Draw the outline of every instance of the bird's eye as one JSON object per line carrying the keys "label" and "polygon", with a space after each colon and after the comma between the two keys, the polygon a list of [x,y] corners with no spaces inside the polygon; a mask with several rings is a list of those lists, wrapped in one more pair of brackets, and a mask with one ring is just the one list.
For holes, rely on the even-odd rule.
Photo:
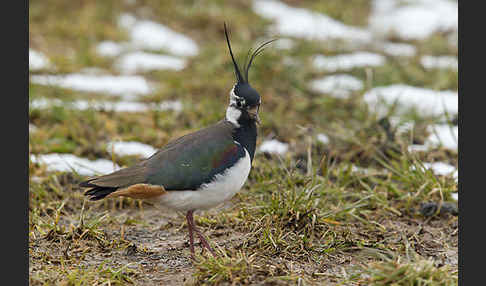
{"label": "bird's eye", "polygon": [[242,102],[241,101],[237,101],[237,105],[238,107],[242,107]]}

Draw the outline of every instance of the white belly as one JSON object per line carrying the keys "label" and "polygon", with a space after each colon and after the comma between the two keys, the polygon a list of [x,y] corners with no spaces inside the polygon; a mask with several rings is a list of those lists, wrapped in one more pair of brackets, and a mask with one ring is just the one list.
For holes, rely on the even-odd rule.
{"label": "white belly", "polygon": [[227,170],[222,174],[218,174],[213,182],[202,185],[200,190],[196,191],[172,191],[156,199],[163,205],[176,210],[181,211],[204,209],[209,209],[223,202],[232,198],[241,188],[244,184],[249,174],[251,167],[251,162],[249,154],[245,148],[245,157],[241,158],[235,165]]}

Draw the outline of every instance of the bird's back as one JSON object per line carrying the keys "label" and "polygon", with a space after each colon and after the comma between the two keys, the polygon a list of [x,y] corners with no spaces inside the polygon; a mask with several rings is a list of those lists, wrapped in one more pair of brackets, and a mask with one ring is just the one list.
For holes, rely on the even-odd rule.
{"label": "bird's back", "polygon": [[182,137],[168,144],[162,149],[149,158],[146,163],[147,169],[147,182],[151,184],[163,185],[168,190],[195,190],[201,185],[209,182],[218,174],[223,172],[227,167],[232,165],[241,158],[245,156],[245,152],[242,146],[236,142],[233,137],[234,126],[230,123],[223,120],[213,125]]}
{"label": "bird's back", "polygon": [[230,122],[223,120],[215,124],[200,130],[181,137],[170,142],[150,157],[134,165],[106,175],[89,179],[80,185],[84,187],[104,188],[104,195],[94,199],[100,199],[120,188],[124,188],[137,184],[145,184],[161,186],[167,191],[188,190],[195,190],[203,184],[211,182],[217,174],[222,173],[225,169],[234,164],[241,158],[245,156],[245,149],[234,140],[234,126]]}

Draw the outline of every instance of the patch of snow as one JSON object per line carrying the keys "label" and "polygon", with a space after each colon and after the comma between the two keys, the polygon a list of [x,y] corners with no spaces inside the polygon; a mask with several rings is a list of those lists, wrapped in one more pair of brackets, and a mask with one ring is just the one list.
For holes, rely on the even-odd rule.
{"label": "patch of snow", "polygon": [[354,165],[352,165],[351,170],[353,172],[355,172],[365,174],[369,174],[370,172],[370,170]]}
{"label": "patch of snow", "polygon": [[267,140],[263,142],[262,143],[259,148],[259,151],[269,153],[281,154],[279,155],[285,154],[288,150],[288,145],[287,143],[283,143],[275,139],[271,139],[273,140]]}
{"label": "patch of snow", "polygon": [[334,56],[330,56],[316,55],[313,63],[314,67],[320,70],[331,72],[342,70],[351,70],[354,68],[368,67],[379,66],[383,65],[386,61],[385,57],[381,55],[367,52],[357,52],[353,53],[347,54],[342,54]]}
{"label": "patch of snow", "polygon": [[428,131],[431,133],[426,140],[426,144],[428,144],[431,146],[436,146],[441,145],[446,148],[454,150],[458,150],[458,126],[452,126],[445,124],[440,124],[438,125],[433,125],[428,127]]}
{"label": "patch of snow", "polygon": [[126,48],[124,44],[117,43],[112,41],[104,41],[100,43],[99,43],[96,48],[96,52],[100,55],[106,57],[115,57],[122,53],[125,49]]}
{"label": "patch of snow", "polygon": [[458,193],[452,193],[451,195],[454,200],[458,201]]}
{"label": "patch of snow", "polygon": [[42,98],[40,99],[35,99],[29,102],[29,108],[34,109],[44,109],[52,105],[61,105],[62,103],[62,101],[57,99],[53,100],[50,100]]}
{"label": "patch of snow", "polygon": [[401,57],[413,57],[416,53],[416,47],[412,45],[403,43],[396,43],[386,42],[388,43],[383,43],[379,46],[381,46],[381,50],[386,54],[390,56]]}
{"label": "patch of snow", "polygon": [[426,145],[412,144],[407,147],[409,153],[418,152],[424,152],[428,150],[429,150],[430,147]]}
{"label": "patch of snow", "polygon": [[50,63],[48,59],[43,53],[36,51],[32,49],[29,49],[29,70],[40,70],[48,68],[50,65]]}
{"label": "patch of snow", "polygon": [[43,178],[38,176],[30,176],[30,175],[29,173],[29,177],[32,182],[41,183],[43,180]]}
{"label": "patch of snow", "polygon": [[137,48],[155,51],[165,50],[175,55],[182,56],[194,56],[198,54],[199,50],[198,45],[190,38],[180,33],[175,32],[166,26],[155,22],[144,20],[137,20],[134,16],[127,14],[122,14],[119,19],[119,25],[128,30],[131,38],[131,45]]}
{"label": "patch of snow", "polygon": [[[426,169],[430,169],[434,174],[443,176],[447,176],[452,175],[456,182],[458,182],[458,170],[456,167],[449,164],[448,163],[440,162],[429,163],[425,162],[423,164],[425,168]],[[457,193],[453,193],[452,195],[455,200],[457,200]],[[411,168],[414,169],[416,168]]]}
{"label": "patch of snow", "polygon": [[308,10],[309,9],[291,7],[279,1],[271,0],[253,0],[253,8],[254,12],[264,18],[273,20],[275,23],[271,28],[272,32],[280,33],[280,35],[307,39],[308,40],[320,40],[341,39],[367,42],[371,40],[371,33],[366,30],[356,27],[349,26],[337,21],[326,15]]}
{"label": "patch of snow", "polygon": [[357,91],[362,90],[364,86],[361,80],[353,76],[346,74],[335,74],[320,79],[314,80],[310,83],[311,88],[316,91],[334,96],[340,98],[344,98],[348,96],[353,91]]}
{"label": "patch of snow", "polygon": [[457,169],[453,166],[449,164],[442,162],[435,162],[433,163],[423,163],[424,167],[427,169],[431,169],[434,173],[434,174],[446,176],[447,175],[453,174],[456,170]]}
{"label": "patch of snow", "polygon": [[120,101],[116,102],[106,101],[96,101],[78,100],[70,102],[65,102],[58,99],[47,99],[43,98],[30,101],[30,108],[37,109],[45,109],[54,106],[61,106],[81,110],[91,109],[121,112],[142,112],[152,110],[157,110],[161,111],[168,110],[172,110],[178,112],[182,111],[182,103],[179,101],[166,101],[158,104],[152,103],[146,103],[131,101]]}
{"label": "patch of snow", "polygon": [[322,134],[318,134],[317,136],[317,140],[324,144],[328,144],[329,142],[330,141],[328,136],[324,134],[320,133]]}
{"label": "patch of snow", "polygon": [[33,124],[29,123],[29,133],[34,133],[36,132],[38,128]]}
{"label": "patch of snow", "polygon": [[145,158],[147,158],[154,154],[158,150],[149,145],[138,142],[132,141],[127,142],[117,141],[113,141],[108,143],[106,148],[109,153],[113,152],[120,156],[139,155]]}
{"label": "patch of snow", "polygon": [[158,104],[155,104],[152,108],[152,109],[161,111],[166,110],[172,110],[178,112],[182,111],[183,106],[181,102],[178,100],[174,100],[176,101],[165,101]]}
{"label": "patch of snow", "polygon": [[383,100],[390,105],[396,101],[401,105],[408,107],[413,107],[424,114],[437,115],[441,115],[445,113],[454,114],[458,114],[458,96],[457,92],[447,91],[436,91],[429,89],[422,88],[399,84],[374,88],[366,93],[364,96],[364,100],[371,106],[377,109],[378,113],[386,113],[383,109],[379,101]]}
{"label": "patch of snow", "polygon": [[427,55],[421,57],[420,61],[423,67],[427,69],[450,69],[457,70],[458,68],[458,62],[457,57],[449,56],[433,56]]}
{"label": "patch of snow", "polygon": [[137,21],[137,20],[133,15],[126,13],[122,14],[121,14],[118,19],[118,26],[123,28],[125,29],[129,29],[133,28],[133,27]]}
{"label": "patch of snow", "polygon": [[412,131],[415,125],[415,122],[411,121],[404,121],[406,122],[399,121],[401,122],[396,121],[396,117],[392,117],[391,119],[390,117],[390,124],[391,122],[392,126],[396,126],[395,129],[396,134],[399,135]]}
{"label": "patch of snow", "polygon": [[[455,167],[449,164],[442,162],[436,162],[432,163],[423,163],[425,168],[427,169],[431,169],[432,170],[434,174],[439,175],[445,176],[452,175],[456,182],[458,182],[458,169]],[[457,193],[452,193],[453,199],[455,194],[455,200],[457,200]]]}
{"label": "patch of snow", "polygon": [[91,108],[98,110],[103,110],[119,112],[142,112],[152,110],[157,110],[161,111],[168,110],[172,110],[178,112],[182,111],[182,103],[179,101],[166,101],[158,104],[152,103],[151,104],[147,103],[128,101],[111,102],[107,101],[97,102],[91,102],[78,100],[78,101],[73,102],[73,107],[80,110],[83,110]]}
{"label": "patch of snow", "polygon": [[369,28],[374,34],[382,36],[389,36],[394,35],[406,40],[412,40],[423,39],[431,35],[436,32],[451,31],[458,31],[458,5],[457,1],[441,0],[415,0],[411,1],[391,0],[374,0],[372,3],[372,11],[369,20]]}
{"label": "patch of snow", "polygon": [[92,92],[105,93],[115,95],[149,94],[152,90],[146,80],[140,76],[124,76],[77,74],[69,74],[67,75],[34,75],[29,79],[34,83],[45,85],[53,85],[69,89],[86,92]]}
{"label": "patch of snow", "polygon": [[[395,35],[402,39],[407,40],[423,39],[437,32],[452,32],[449,37],[451,45],[457,45],[458,17],[458,8],[457,1],[441,0],[373,0],[371,13],[369,19],[369,24],[367,28],[349,26],[324,14],[303,8],[293,7],[276,0],[253,0],[253,11],[264,18],[273,20],[274,24],[270,27],[270,32],[284,36],[323,41],[338,39],[342,39],[358,43],[371,43],[376,40]],[[380,43],[383,52],[391,56],[403,56],[410,57],[416,55],[416,49],[413,45],[398,43]]]}
{"label": "patch of snow", "polygon": [[174,70],[182,70],[186,65],[186,60],[179,58],[171,56],[165,55],[154,54],[142,52],[134,52],[132,53],[126,54],[119,58],[115,64],[115,67],[124,73],[135,73],[140,71],[165,70],[169,69]]}
{"label": "patch of snow", "polygon": [[408,146],[408,152],[422,151],[426,151],[438,146],[442,146],[449,149],[454,150],[458,150],[458,127],[445,124],[439,124],[437,125],[428,126],[428,130],[430,133],[429,137],[426,139],[425,144],[421,145],[413,144]]}
{"label": "patch of snow", "polygon": [[89,176],[110,173],[121,168],[117,165],[110,161],[105,159],[89,160],[85,158],[81,158],[76,156],[72,154],[64,154],[52,153],[50,154],[45,154],[37,155],[31,154],[29,158],[33,161],[31,162],[47,165],[47,171],[58,171],[69,172],[73,171],[81,175]]}

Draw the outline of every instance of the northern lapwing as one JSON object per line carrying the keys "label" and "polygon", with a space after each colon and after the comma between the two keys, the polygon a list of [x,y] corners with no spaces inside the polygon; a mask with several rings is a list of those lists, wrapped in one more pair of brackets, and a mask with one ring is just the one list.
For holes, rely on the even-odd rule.
{"label": "northern lapwing", "polygon": [[190,251],[194,256],[194,245],[193,232],[199,237],[202,247],[206,248],[214,255],[216,254],[202,234],[196,227],[193,218],[194,211],[212,208],[233,197],[243,186],[250,172],[256,146],[258,115],[261,99],[259,93],[251,87],[248,81],[248,72],[255,57],[262,52],[264,47],[274,40],[268,41],[260,45],[251,55],[242,73],[233,55],[227,31],[226,24],[223,25],[227,44],[234,67],[236,82],[229,94],[229,105],[226,110],[226,115],[224,119],[208,127],[181,137],[170,142],[150,157],[134,165],[103,176],[93,177],[81,183],[81,187],[91,188],[84,193],[92,201],[122,196],[140,199],[146,199],[174,210],[186,212],[189,235]]}

